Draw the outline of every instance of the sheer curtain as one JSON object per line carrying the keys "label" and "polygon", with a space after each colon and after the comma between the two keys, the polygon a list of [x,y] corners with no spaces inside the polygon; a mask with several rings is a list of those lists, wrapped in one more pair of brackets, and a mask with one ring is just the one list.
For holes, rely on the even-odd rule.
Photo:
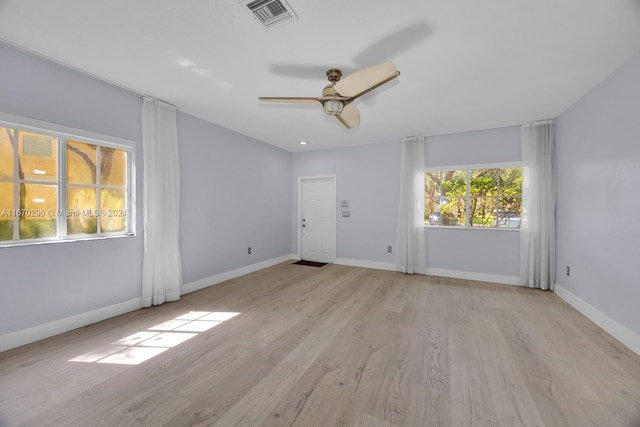
{"label": "sheer curtain", "polygon": [[142,111],[143,154],[144,166],[144,248],[142,282],[142,302],[145,307],[179,299],[182,279],[179,240],[179,201],[180,177],[177,138],[176,109],[173,105],[145,96]]}
{"label": "sheer curtain", "polygon": [[400,201],[397,232],[396,269],[404,273],[412,274],[417,273],[426,275],[426,259],[424,221],[424,175],[425,157],[424,136],[403,138],[402,142],[401,155],[401,180]]}
{"label": "sheer curtain", "polygon": [[555,121],[550,120],[526,124],[521,127],[523,170],[523,197],[521,229],[521,255],[520,284],[527,286],[552,291],[555,281],[555,215],[556,193],[555,162]]}

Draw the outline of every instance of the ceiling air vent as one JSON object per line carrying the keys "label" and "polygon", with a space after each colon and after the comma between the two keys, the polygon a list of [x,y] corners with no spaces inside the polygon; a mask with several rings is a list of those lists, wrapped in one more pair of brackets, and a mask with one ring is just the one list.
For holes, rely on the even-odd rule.
{"label": "ceiling air vent", "polygon": [[259,21],[268,29],[270,29],[283,24],[297,19],[298,17],[285,0],[254,0],[252,1],[244,1],[240,3],[243,4],[251,11],[255,18]]}

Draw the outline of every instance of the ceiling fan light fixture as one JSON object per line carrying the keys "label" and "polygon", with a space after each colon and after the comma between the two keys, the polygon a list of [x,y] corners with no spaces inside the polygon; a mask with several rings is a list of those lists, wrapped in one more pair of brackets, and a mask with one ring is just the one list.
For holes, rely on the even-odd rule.
{"label": "ceiling fan light fixture", "polygon": [[329,115],[337,115],[341,114],[344,108],[344,102],[340,100],[331,99],[329,100],[324,101],[323,106],[325,113]]}

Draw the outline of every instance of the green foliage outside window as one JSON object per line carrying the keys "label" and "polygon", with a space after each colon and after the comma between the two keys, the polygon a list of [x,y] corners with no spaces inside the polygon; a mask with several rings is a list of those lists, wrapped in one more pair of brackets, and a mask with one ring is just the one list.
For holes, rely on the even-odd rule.
{"label": "green foliage outside window", "polygon": [[434,226],[459,226],[478,227],[519,228],[522,208],[522,167],[508,167],[504,168],[470,169],[456,170],[430,171],[425,173],[425,223]]}

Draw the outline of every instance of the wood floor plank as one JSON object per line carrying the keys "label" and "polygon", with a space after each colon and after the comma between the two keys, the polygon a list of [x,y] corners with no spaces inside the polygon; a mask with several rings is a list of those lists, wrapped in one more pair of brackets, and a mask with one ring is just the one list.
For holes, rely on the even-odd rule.
{"label": "wood floor plank", "polygon": [[532,399],[519,369],[513,361],[513,358],[492,316],[482,315],[476,318],[473,327],[477,341],[482,344],[477,346],[478,351],[494,404],[497,424],[507,427],[544,425],[536,406],[532,404]]}
{"label": "wood floor plank", "polygon": [[546,426],[561,426],[574,425],[587,426],[592,424],[581,410],[577,411],[572,410],[578,408],[566,384],[562,383],[558,377],[552,358],[546,357],[545,348],[535,341],[535,337],[528,334],[519,316],[504,316],[497,319],[499,326],[511,353],[514,357],[514,361],[520,369],[530,394]]}
{"label": "wood floor plank", "polygon": [[[335,265],[313,268],[293,265],[287,262],[186,295],[180,301],[137,311],[0,354],[0,425],[15,426],[261,426],[539,426],[629,426],[640,421],[640,358],[550,292],[493,284]],[[101,363],[109,353],[145,347],[121,339],[158,334],[157,326],[185,324],[178,319],[196,313],[240,313],[202,332],[191,332],[188,339],[143,362],[130,365]]]}
{"label": "wood floor plank", "polygon": [[495,426],[497,422],[492,395],[486,374],[481,364],[477,343],[474,335],[472,322],[458,322],[450,325],[448,329],[448,337],[450,376],[449,386],[450,406],[450,419],[453,426]]}
{"label": "wood floor plank", "polygon": [[360,413],[357,422],[356,427],[395,427],[396,425],[380,419],[365,413]]}
{"label": "wood floor plank", "polygon": [[286,393],[291,385],[300,378],[318,356],[335,337],[338,333],[355,314],[357,310],[366,300],[371,290],[362,285],[353,296],[341,304],[343,308],[333,313],[314,330],[277,366],[216,422],[218,426],[240,425],[253,426],[263,421]]}
{"label": "wood floor plank", "polygon": [[[258,384],[278,364],[282,362],[293,349],[301,345],[313,330],[317,329],[317,324],[340,309],[340,304],[335,303],[353,295],[359,285],[358,281],[350,284],[349,280],[355,277],[353,273],[360,274],[360,271],[345,275],[336,284],[337,292],[333,293],[325,287],[322,291],[326,297],[328,293],[332,297],[312,299],[308,307],[315,307],[315,311],[308,309],[303,321],[291,323],[291,316],[280,315],[281,327],[273,324],[266,325],[267,329],[280,330],[279,335],[274,335],[270,342],[255,342],[249,337],[241,341],[253,342],[253,352],[247,354],[249,358],[237,358],[224,365],[225,369],[217,369],[212,366],[211,373],[202,379],[187,379],[182,389],[194,399],[193,406],[176,415],[175,420],[190,420],[188,425],[210,424],[216,421],[250,389]],[[199,386],[195,389],[190,384],[194,381]],[[264,338],[264,333],[258,335]],[[299,313],[296,309],[294,313]]]}

